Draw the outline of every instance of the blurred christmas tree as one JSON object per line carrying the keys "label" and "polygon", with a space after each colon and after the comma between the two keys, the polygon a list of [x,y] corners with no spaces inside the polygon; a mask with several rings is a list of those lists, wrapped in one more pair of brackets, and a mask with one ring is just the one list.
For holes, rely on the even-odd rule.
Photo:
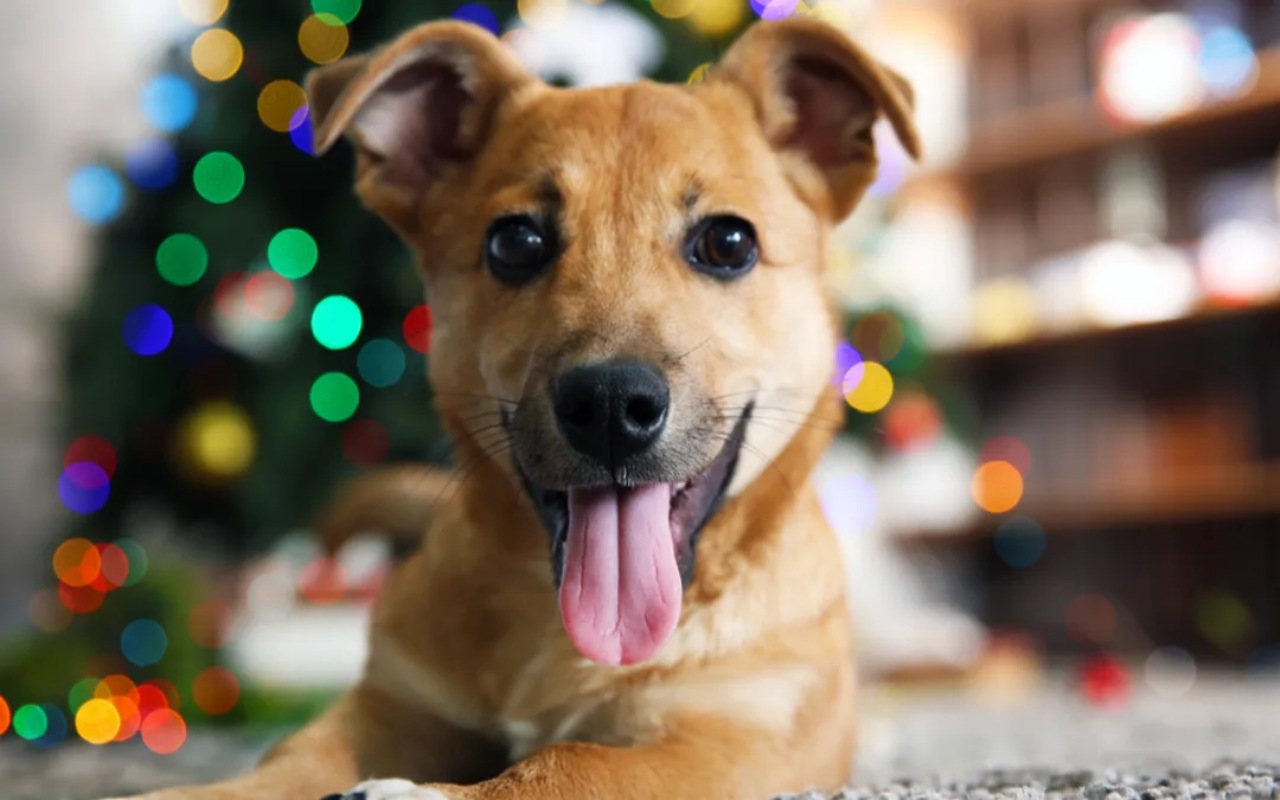
{"label": "blurred christmas tree", "polygon": [[[571,5],[564,0],[468,2],[460,6],[446,0],[311,0],[175,0],[194,26],[144,92],[141,104],[157,136],[134,147],[119,170],[101,165],[83,169],[72,181],[72,201],[84,218],[102,223],[96,266],[65,332],[67,469],[60,484],[64,503],[81,514],[81,535],[108,541],[127,529],[130,515],[144,507],[162,508],[183,524],[200,522],[202,538],[237,553],[259,549],[306,520],[338,479],[359,468],[396,458],[445,460],[448,454],[430,404],[422,354],[430,351],[430,311],[409,253],[378,220],[357,206],[351,190],[352,164],[346,148],[321,162],[313,159],[301,78],[310,67],[383,43],[411,25],[436,18],[460,17],[496,31],[514,30],[512,42],[558,83],[590,81],[582,65],[594,60],[604,79],[626,79],[628,70],[682,82],[754,16],[740,0],[660,0],[603,6]],[[538,30],[557,25],[586,49],[538,51]]]}

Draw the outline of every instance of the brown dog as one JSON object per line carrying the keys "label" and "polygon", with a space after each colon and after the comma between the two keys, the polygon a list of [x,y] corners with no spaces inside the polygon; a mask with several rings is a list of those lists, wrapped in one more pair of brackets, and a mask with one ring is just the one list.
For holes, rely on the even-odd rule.
{"label": "brown dog", "polygon": [[871,126],[883,113],[911,153],[918,151],[907,84],[826,24],[795,20],[758,24],[743,36],[700,85],[670,86],[647,83],[585,90],[554,89],[527,74],[500,42],[476,27],[451,22],[422,25],[376,53],[318,69],[308,81],[320,152],[346,134],[358,150],[357,192],[417,251],[436,315],[430,380],[464,468],[451,501],[434,510],[424,545],[393,576],[376,605],[367,674],[335,707],[275,749],[255,772],[224,784],[165,793],[165,797],[313,800],[335,791],[352,798],[618,798],[751,798],[840,784],[848,778],[853,745],[853,656],[840,553],[808,479],[842,413],[831,382],[836,325],[822,286],[827,234],[854,206],[876,173]]}

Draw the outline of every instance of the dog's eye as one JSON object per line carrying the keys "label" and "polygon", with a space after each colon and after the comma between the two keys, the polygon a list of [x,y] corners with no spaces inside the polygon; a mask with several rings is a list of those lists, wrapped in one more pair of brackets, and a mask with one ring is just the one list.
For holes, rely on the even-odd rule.
{"label": "dog's eye", "polygon": [[553,258],[554,252],[550,238],[533,218],[526,216],[512,216],[498,219],[489,226],[485,246],[485,260],[489,269],[497,278],[505,283],[516,285],[527,282],[540,274]]}
{"label": "dog's eye", "polygon": [[758,247],[754,229],[750,223],[740,218],[729,216],[716,216],[703,221],[692,230],[686,248],[686,258],[699,270],[718,278],[734,278],[746,273],[754,266],[758,257]]}

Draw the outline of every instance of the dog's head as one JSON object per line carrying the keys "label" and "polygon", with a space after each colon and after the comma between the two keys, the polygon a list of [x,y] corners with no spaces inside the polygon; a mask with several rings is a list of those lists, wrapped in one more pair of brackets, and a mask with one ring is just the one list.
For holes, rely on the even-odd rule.
{"label": "dog's head", "polygon": [[554,89],[526,73],[503,44],[477,27],[449,22],[421,25],[379,52],[319,69],[308,80],[319,152],[346,134],[358,149],[357,194],[415,248],[421,261],[435,318],[430,372],[440,409],[458,437],[503,463],[547,527],[566,629],[581,652],[601,662],[630,663],[645,659],[668,637],[679,617],[682,582],[690,579],[698,533],[724,498],[746,487],[786,445],[830,385],[836,331],[822,284],[827,232],[851,211],[876,174],[871,125],[884,114],[913,155],[918,149],[906,83],[825,24],[801,20],[758,24],[744,35],[699,85],[638,84],[580,90]]}

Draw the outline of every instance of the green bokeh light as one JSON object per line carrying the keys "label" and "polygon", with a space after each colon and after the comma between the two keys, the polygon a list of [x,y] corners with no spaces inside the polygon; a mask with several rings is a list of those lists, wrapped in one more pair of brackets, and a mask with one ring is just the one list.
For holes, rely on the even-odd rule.
{"label": "green bokeh light", "polygon": [[318,248],[314,239],[305,231],[295,228],[288,228],[280,231],[274,235],[268,246],[267,259],[272,268],[280,275],[291,280],[305,277],[315,268],[318,258]]}
{"label": "green bokeh light", "polygon": [[208,252],[202,241],[194,235],[183,233],[175,233],[164,240],[157,249],[155,257],[157,269],[164,280],[176,286],[189,286],[195,283],[204,275],[208,265]]}
{"label": "green bokeh light", "polygon": [[204,155],[196,164],[193,173],[193,180],[197,193],[208,202],[222,204],[232,201],[241,193],[245,183],[245,174],[243,166],[235,156],[225,152],[215,151]]}
{"label": "green bokeh light", "polygon": [[311,4],[314,12],[320,16],[330,15],[335,16],[342,24],[348,24],[358,15],[362,5],[362,0],[312,0]]}
{"label": "green bokeh light", "polygon": [[95,690],[99,683],[99,678],[87,677],[76,682],[68,692],[68,706],[73,716],[83,704],[94,697]]}
{"label": "green bokeh light", "polygon": [[145,551],[139,543],[132,539],[122,538],[115,542],[116,546],[123,550],[126,554],[129,566],[128,575],[121,586],[128,587],[136,585],[144,578],[147,572],[149,562]]}
{"label": "green bokeh light", "polygon": [[49,723],[48,717],[44,709],[38,706],[29,704],[20,707],[14,712],[12,722],[13,729],[18,736],[29,741],[39,739],[48,731]]}
{"label": "green bokeh light", "polygon": [[313,384],[310,391],[310,401],[313,411],[322,419],[329,422],[342,422],[353,416],[359,405],[359,389],[355,381],[346,374],[338,372],[331,372],[321,375]]}
{"label": "green bokeh light", "polygon": [[403,349],[391,340],[380,338],[369,341],[360,350],[357,361],[358,370],[361,378],[371,385],[380,388],[384,388],[394,385],[402,378],[406,365],[406,359]]}
{"label": "green bokeh light", "polygon": [[332,350],[341,350],[353,344],[359,336],[362,326],[362,314],[355,302],[343,295],[332,295],[323,299],[316,305],[311,318],[311,327],[313,335],[322,346]]}

